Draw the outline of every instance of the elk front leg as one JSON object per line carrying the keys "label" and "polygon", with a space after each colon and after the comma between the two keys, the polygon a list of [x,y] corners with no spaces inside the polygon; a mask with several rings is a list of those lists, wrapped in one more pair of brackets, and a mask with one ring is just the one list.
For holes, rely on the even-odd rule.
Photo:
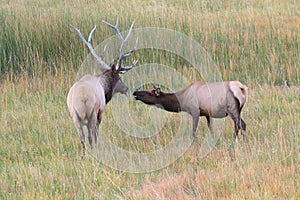
{"label": "elk front leg", "polygon": [[195,135],[197,128],[199,120],[199,115],[193,115],[193,137],[195,137]]}
{"label": "elk front leg", "polygon": [[207,125],[209,129],[211,134],[214,135],[214,133],[212,127],[212,121],[211,117],[207,116],[206,115]]}

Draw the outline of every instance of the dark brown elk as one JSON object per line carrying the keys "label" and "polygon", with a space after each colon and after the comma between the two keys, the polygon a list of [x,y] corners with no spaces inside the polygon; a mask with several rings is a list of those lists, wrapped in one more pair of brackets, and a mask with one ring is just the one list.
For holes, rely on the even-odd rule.
{"label": "dark brown elk", "polygon": [[200,116],[205,116],[207,121],[208,126],[212,133],[211,118],[223,118],[229,115],[234,120],[234,136],[236,140],[240,129],[244,140],[246,135],[246,124],[241,117],[241,111],[247,99],[248,93],[247,87],[238,81],[226,81],[224,82],[212,82],[208,83],[204,82],[195,82],[183,89],[175,93],[163,93],[159,87],[155,87],[149,91],[135,91],[133,94],[136,100],[139,100],[146,104],[156,106],[170,112],[187,112],[193,117],[193,136],[195,134]]}
{"label": "dark brown elk", "polygon": [[67,97],[67,105],[81,141],[82,147],[82,158],[85,154],[85,137],[83,129],[83,126],[87,126],[89,143],[92,149],[97,142],[98,129],[102,119],[102,114],[106,105],[116,93],[127,94],[128,88],[121,80],[120,74],[124,73],[136,65],[137,61],[135,61],[129,66],[122,66],[122,60],[126,57],[130,56],[135,50],[136,46],[129,53],[124,53],[124,47],[128,39],[133,27],[133,23],[125,39],[123,37],[118,28],[118,19],[116,25],[112,25],[107,22],[103,21],[107,25],[115,30],[122,42],[120,50],[120,55],[116,65],[109,66],[103,61],[101,57],[97,55],[91,43],[91,39],[96,27],[96,25],[89,34],[88,42],[77,27],[70,25],[78,34],[81,39],[89,49],[100,65],[101,74],[95,76],[91,75],[85,75],[71,87]]}

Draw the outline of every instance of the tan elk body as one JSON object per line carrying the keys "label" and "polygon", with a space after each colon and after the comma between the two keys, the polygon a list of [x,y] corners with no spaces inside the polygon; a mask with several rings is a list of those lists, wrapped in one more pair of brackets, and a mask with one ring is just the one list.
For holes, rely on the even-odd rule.
{"label": "tan elk body", "polygon": [[[72,86],[68,94],[67,101],[68,107],[70,111],[73,120],[77,122],[74,124],[78,124],[81,122],[82,124],[87,126],[89,122],[89,118],[93,115],[95,115],[98,113],[94,110],[99,110],[103,111],[105,107],[105,98],[104,89],[99,79],[99,78],[90,75],[86,75],[77,82]],[[93,117],[96,119],[97,116]]]}
{"label": "tan elk body", "polygon": [[150,91],[137,91],[133,93],[136,100],[139,100],[148,105],[154,105],[170,112],[181,112],[181,111],[189,113],[193,118],[193,134],[195,134],[200,116],[205,116],[207,120],[208,126],[211,130],[211,118],[223,118],[229,115],[233,120],[235,124],[235,129],[234,136],[236,138],[241,128],[243,137],[245,140],[246,129],[246,125],[240,115],[248,96],[247,87],[238,81],[226,81],[224,82],[195,82],[183,89],[175,93],[163,93],[160,88],[154,87],[154,89]]}
{"label": "tan elk body", "polygon": [[86,126],[88,130],[88,139],[92,149],[97,142],[98,129],[102,119],[102,114],[104,111],[106,105],[116,93],[127,94],[128,88],[121,80],[120,74],[129,70],[136,65],[136,61],[133,62],[131,66],[121,66],[122,60],[126,57],[130,56],[134,51],[136,47],[128,53],[124,53],[123,50],[131,32],[133,25],[133,23],[125,40],[118,29],[118,19],[116,25],[112,25],[104,21],[103,22],[115,30],[122,42],[117,65],[108,66],[95,52],[91,43],[91,38],[96,26],[90,33],[88,41],[85,40],[79,29],[71,25],[71,26],[77,33],[90,50],[92,54],[97,60],[99,62],[102,73],[96,76],[90,75],[85,75],[71,87],[67,97],[67,105],[81,141],[82,147],[82,157],[84,157],[85,151],[85,137],[83,129],[83,126]]}

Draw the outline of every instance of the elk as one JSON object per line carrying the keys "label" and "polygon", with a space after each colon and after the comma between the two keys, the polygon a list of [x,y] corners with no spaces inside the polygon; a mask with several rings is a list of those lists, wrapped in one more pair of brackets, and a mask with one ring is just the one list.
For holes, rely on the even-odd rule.
{"label": "elk", "polygon": [[86,126],[88,131],[88,138],[91,148],[97,144],[98,129],[102,119],[102,114],[106,105],[116,93],[127,94],[128,88],[122,81],[120,75],[131,69],[136,65],[137,61],[135,59],[130,66],[122,66],[123,59],[131,55],[135,51],[138,41],[136,39],[136,44],[132,50],[124,54],[124,47],[127,42],[132,30],[134,24],[133,22],[125,39],[121,34],[118,27],[118,18],[115,26],[103,20],[101,21],[116,31],[117,34],[121,41],[120,54],[117,60],[117,64],[110,66],[103,61],[101,57],[97,55],[92,45],[91,40],[93,34],[96,28],[96,25],[91,31],[87,41],[82,34],[79,29],[72,25],[69,26],[74,29],[84,43],[89,49],[91,53],[99,63],[101,73],[98,75],[85,75],[71,87],[67,97],[67,105],[77,131],[80,137],[82,148],[82,159],[85,155],[85,137],[83,127]]}
{"label": "elk", "polygon": [[246,124],[241,117],[241,111],[247,99],[249,89],[238,81],[226,81],[224,82],[194,82],[185,88],[175,93],[163,93],[160,88],[154,85],[153,89],[149,91],[135,91],[133,94],[136,100],[139,100],[146,104],[155,106],[170,112],[187,112],[193,117],[193,137],[195,134],[200,116],[206,116],[207,124],[212,133],[211,118],[223,118],[229,115],[234,122],[234,138],[237,139],[238,133],[241,128],[243,139],[245,142],[246,132]]}

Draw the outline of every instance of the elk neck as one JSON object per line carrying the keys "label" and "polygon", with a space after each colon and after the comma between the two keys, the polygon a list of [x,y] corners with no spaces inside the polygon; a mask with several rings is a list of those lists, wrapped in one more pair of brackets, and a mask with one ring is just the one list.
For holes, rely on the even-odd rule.
{"label": "elk neck", "polygon": [[172,112],[181,112],[181,109],[179,101],[177,97],[176,93],[162,93],[159,98],[157,98],[156,106],[161,106],[161,108],[167,111]]}
{"label": "elk neck", "polygon": [[103,83],[103,85],[105,96],[106,104],[110,101],[113,95],[113,91],[114,87],[118,81],[119,79],[118,75],[114,72],[112,70],[108,70],[104,72],[99,76],[99,77]]}

